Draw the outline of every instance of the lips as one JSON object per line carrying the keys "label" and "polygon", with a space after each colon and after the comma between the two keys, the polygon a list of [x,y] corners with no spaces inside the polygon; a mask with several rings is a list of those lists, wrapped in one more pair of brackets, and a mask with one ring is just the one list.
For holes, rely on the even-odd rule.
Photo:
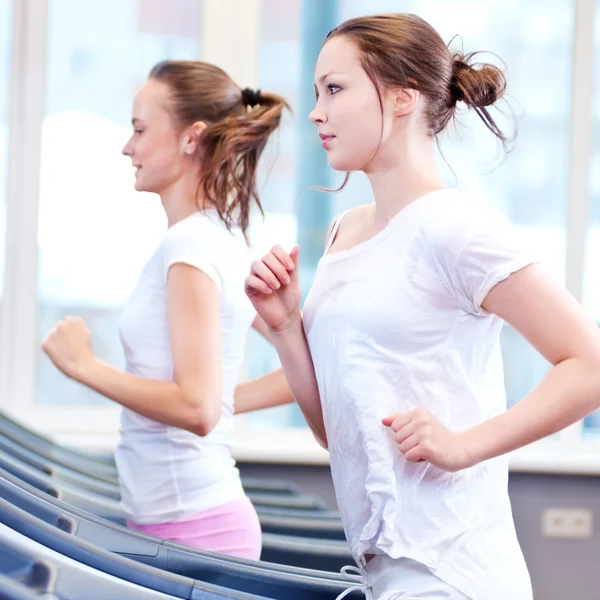
{"label": "lips", "polygon": [[329,144],[335,137],[334,135],[320,134],[319,135],[319,136],[322,140],[322,144],[323,148],[327,148]]}

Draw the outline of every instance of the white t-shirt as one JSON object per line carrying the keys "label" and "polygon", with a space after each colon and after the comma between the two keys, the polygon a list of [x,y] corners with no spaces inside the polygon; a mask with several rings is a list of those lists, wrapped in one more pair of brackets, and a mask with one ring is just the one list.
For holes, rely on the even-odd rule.
{"label": "white t-shirt", "polygon": [[304,308],[304,322],[322,401],[334,482],[343,524],[355,559],[362,565],[365,553],[411,558],[429,567],[434,574],[469,597],[479,600],[531,600],[530,578],[516,537],[507,489],[508,461],[502,456],[457,473],[447,473],[426,462],[413,464],[405,459],[381,418],[423,406],[449,428],[460,432],[507,410],[499,338],[503,321],[480,307],[491,287],[533,261],[504,217],[452,189],[429,193],[408,205],[371,239],[348,250],[323,255]]}
{"label": "white t-shirt", "polygon": [[[179,520],[244,496],[238,470],[228,448],[233,427],[234,393],[243,360],[247,336],[255,315],[253,308],[244,291],[244,280],[249,271],[250,255],[240,233],[232,234],[220,220],[216,210],[196,213],[172,226],[144,269],[123,311],[120,332],[125,355],[127,372],[143,378],[167,381],[173,381],[173,364],[170,342],[167,303],[167,272],[174,263],[186,263],[201,270],[214,281],[220,293],[222,351],[222,415],[218,424],[210,434],[204,437],[153,421],[130,410],[123,408],[121,422],[121,438],[116,454],[122,497],[122,508],[130,519],[139,524],[154,524]],[[190,330],[188,334],[201,336],[203,332]]]}

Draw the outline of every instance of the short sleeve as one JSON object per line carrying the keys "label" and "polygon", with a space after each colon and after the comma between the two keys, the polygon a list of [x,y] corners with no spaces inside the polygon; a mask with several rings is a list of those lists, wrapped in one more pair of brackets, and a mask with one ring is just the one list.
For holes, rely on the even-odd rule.
{"label": "short sleeve", "polygon": [[472,215],[462,223],[450,223],[438,247],[438,260],[451,293],[458,299],[460,305],[466,312],[477,315],[483,314],[482,304],[493,287],[506,279],[512,274],[531,264],[539,262],[539,258],[519,232],[501,212],[492,212],[484,216]]}
{"label": "short sleeve", "polygon": [[166,285],[169,269],[175,264],[182,263],[196,268],[206,274],[217,286],[221,292],[222,282],[219,270],[214,260],[214,256],[218,251],[218,247],[210,242],[210,230],[205,231],[198,227],[186,227],[187,223],[181,223],[170,229],[163,242],[162,264],[163,281]]}

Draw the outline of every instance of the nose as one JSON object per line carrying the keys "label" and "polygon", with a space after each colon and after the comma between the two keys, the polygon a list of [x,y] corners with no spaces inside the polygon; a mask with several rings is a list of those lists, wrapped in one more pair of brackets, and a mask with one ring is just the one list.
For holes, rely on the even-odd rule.
{"label": "nose", "polygon": [[123,155],[131,157],[133,152],[132,151],[132,138],[130,138],[127,142],[125,146],[123,147],[122,152]]}
{"label": "nose", "polygon": [[308,117],[311,123],[315,125],[323,124],[327,121],[324,111],[320,108],[318,100],[313,109],[309,114]]}

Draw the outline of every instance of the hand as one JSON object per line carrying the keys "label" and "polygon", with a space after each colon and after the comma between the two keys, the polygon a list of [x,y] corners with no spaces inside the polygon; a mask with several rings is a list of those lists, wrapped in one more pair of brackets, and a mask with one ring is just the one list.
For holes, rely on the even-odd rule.
{"label": "hand", "polygon": [[85,367],[95,360],[93,352],[90,333],[82,318],[75,317],[67,317],[58,323],[54,329],[50,332],[42,345],[42,349],[49,357],[58,369],[71,378],[76,380],[80,379]]}
{"label": "hand", "polygon": [[399,413],[383,419],[383,425],[389,427],[392,431],[400,450],[409,462],[419,462],[426,461],[438,468],[450,472],[455,472],[473,465],[467,446],[465,433],[454,432],[447,428],[425,409],[420,408],[407,413]]}
{"label": "hand", "polygon": [[251,273],[245,282],[245,291],[258,314],[264,321],[271,331],[280,332],[295,321],[296,316],[300,322],[300,313],[301,291],[299,284],[298,268],[299,260],[299,248],[295,247],[289,255],[279,246],[274,246],[272,250],[260,260],[254,261],[251,267]]}

